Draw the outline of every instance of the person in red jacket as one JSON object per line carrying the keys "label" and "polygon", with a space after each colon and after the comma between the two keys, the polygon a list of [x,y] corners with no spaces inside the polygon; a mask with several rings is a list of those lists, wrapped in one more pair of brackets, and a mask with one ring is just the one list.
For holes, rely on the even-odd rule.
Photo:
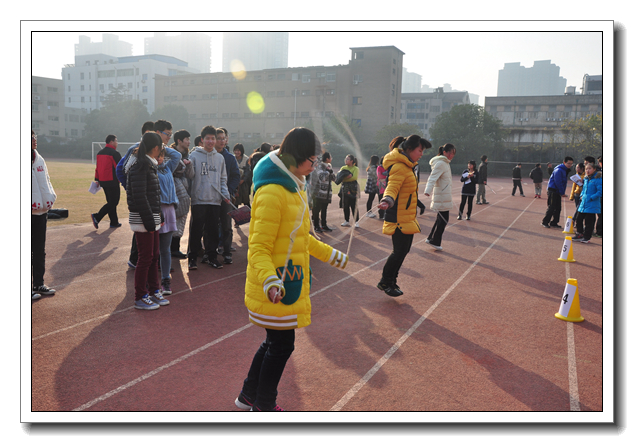
{"label": "person in red jacket", "polygon": [[116,169],[117,165],[121,159],[121,155],[117,151],[118,142],[116,135],[108,135],[106,138],[106,147],[97,153],[96,162],[95,179],[103,189],[106,197],[106,204],[96,213],[91,214],[91,218],[95,229],[98,229],[98,225],[102,218],[107,214],[110,220],[110,228],[116,228],[122,226],[118,221],[117,208],[120,198],[120,185],[116,175]]}

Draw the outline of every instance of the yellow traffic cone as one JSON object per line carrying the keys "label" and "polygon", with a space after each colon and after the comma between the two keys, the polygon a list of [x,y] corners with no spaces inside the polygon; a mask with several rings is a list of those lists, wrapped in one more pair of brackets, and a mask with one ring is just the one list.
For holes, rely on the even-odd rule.
{"label": "yellow traffic cone", "polygon": [[561,233],[572,234],[574,233],[573,227],[573,223],[572,216],[568,216],[567,219],[564,229]]}
{"label": "yellow traffic cone", "polygon": [[555,317],[565,321],[574,322],[581,322],[585,320],[580,313],[580,305],[578,291],[578,284],[576,279],[569,278],[567,282],[561,302],[559,312],[555,314]]}
{"label": "yellow traffic cone", "polygon": [[575,262],[577,261],[573,258],[572,237],[570,236],[566,236],[565,239],[562,249],[560,257],[558,259],[559,261],[570,262]]}

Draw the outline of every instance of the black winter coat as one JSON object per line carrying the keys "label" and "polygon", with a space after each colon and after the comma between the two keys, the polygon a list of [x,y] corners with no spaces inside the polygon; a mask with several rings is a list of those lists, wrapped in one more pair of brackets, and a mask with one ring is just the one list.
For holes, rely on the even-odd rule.
{"label": "black winter coat", "polygon": [[543,172],[541,168],[542,167],[537,167],[530,171],[529,177],[533,180],[534,183],[542,183],[543,181]]}
{"label": "black winter coat", "polygon": [[482,161],[479,166],[478,173],[478,183],[483,185],[486,180],[487,182],[487,163],[483,161]]}
{"label": "black winter coat", "polygon": [[148,232],[157,231],[156,224],[160,225],[163,221],[163,217],[160,205],[160,186],[157,171],[157,167],[148,161],[138,161],[132,166],[128,174],[126,191],[127,195],[128,208],[130,213],[130,225],[134,232],[134,225],[138,225],[142,224]]}
{"label": "black winter coat", "polygon": [[[461,193],[463,195],[476,195],[476,183],[478,183],[479,175],[478,171],[474,171],[475,173],[474,177],[470,180],[469,184],[465,182],[470,179],[466,177],[461,176],[460,181],[463,182],[463,185]],[[464,174],[470,171],[466,169],[461,173]]]}

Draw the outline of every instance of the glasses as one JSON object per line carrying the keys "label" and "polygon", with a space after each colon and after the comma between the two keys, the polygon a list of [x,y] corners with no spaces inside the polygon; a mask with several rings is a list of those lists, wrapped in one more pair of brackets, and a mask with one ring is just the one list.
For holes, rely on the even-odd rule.
{"label": "glasses", "polygon": [[37,140],[37,135],[32,135],[32,140],[36,140],[35,141]]}
{"label": "glasses", "polygon": [[172,137],[172,133],[165,133],[167,132],[160,131],[161,133],[169,137],[170,138]]}
{"label": "glasses", "polygon": [[317,157],[315,160],[311,160],[309,157],[307,160],[308,161],[311,163],[311,166],[312,168],[317,161]]}

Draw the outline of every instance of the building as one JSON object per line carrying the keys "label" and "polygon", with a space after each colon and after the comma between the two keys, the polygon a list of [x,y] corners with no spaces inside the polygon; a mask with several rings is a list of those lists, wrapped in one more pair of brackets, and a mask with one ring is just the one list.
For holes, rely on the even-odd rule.
{"label": "building", "polygon": [[519,62],[515,63],[505,63],[504,68],[499,71],[497,97],[508,96],[533,96],[564,95],[567,80],[559,75],[560,68],[554,64],[549,60],[542,61],[535,61],[533,67],[529,68],[521,66]]}
{"label": "building", "polygon": [[119,36],[114,34],[102,34],[102,42],[91,42],[91,38],[83,35],[79,36],[79,43],[75,45],[75,56],[78,56],[94,54],[106,54],[117,57],[132,56],[132,44],[119,40]]}
{"label": "building", "polygon": [[[287,132],[295,126],[312,126],[321,138],[322,122],[332,116],[345,116],[359,126],[359,143],[372,143],[376,132],[386,125],[399,122],[402,83],[402,63],[404,53],[394,46],[374,47],[351,48],[351,59],[347,65],[268,69],[247,71],[239,78],[230,73],[190,74],[170,78],[158,76],[156,82],[156,107],[172,102],[184,106],[190,114],[190,120],[198,129],[210,124],[226,128],[232,143],[245,143],[247,147],[259,144],[264,141],[271,143],[280,143]],[[252,92],[260,95],[265,103],[263,109],[250,108],[246,99]]]}
{"label": "building", "polygon": [[155,79],[156,75],[167,76],[177,76],[183,74],[189,74],[197,71],[189,67],[187,63],[176,58],[162,55],[150,55],[119,57],[103,54],[75,56],[75,64],[63,66],[62,75],[65,107],[83,109],[89,112],[94,109],[100,109],[109,93],[116,89],[122,90],[129,100],[135,99],[141,101],[151,114],[155,108]]}
{"label": "building", "polygon": [[602,114],[602,95],[569,95],[497,97],[485,97],[485,111],[501,121],[503,127],[511,131],[511,139],[507,141],[514,145],[530,144],[541,145],[550,141],[560,144],[564,141],[561,130],[561,125],[567,120],[576,120],[586,118],[592,115]]}
{"label": "building", "polygon": [[408,72],[407,68],[403,68],[403,78],[402,85],[403,83],[402,92],[405,93],[416,93],[423,92],[421,87],[422,81],[422,76],[416,73],[412,72]]}
{"label": "building", "polygon": [[31,119],[31,127],[38,135],[61,141],[78,138],[84,135],[84,124],[85,113],[80,109],[66,107],[64,103],[64,85],[62,80],[42,77],[32,76]]}
{"label": "building", "polygon": [[429,131],[433,126],[438,116],[443,112],[447,112],[454,106],[466,104],[470,104],[470,96],[468,92],[464,91],[457,91],[445,92],[443,88],[436,88],[433,92],[417,93],[405,93],[401,95],[400,114],[400,122],[418,126],[423,133],[423,137],[429,139],[430,137]]}
{"label": "building", "polygon": [[177,35],[172,35],[168,36],[166,32],[155,32],[153,37],[148,37],[144,39],[144,54],[158,54],[170,56],[187,62],[188,66],[202,73],[207,73],[211,72],[211,37],[206,34],[198,32],[183,32]]}
{"label": "building", "polygon": [[282,68],[288,68],[288,56],[289,36],[289,32],[223,32],[223,49],[222,72],[232,72],[232,63],[236,60],[241,62],[244,70],[249,71]]}
{"label": "building", "polygon": [[602,75],[596,75],[590,76],[592,75],[585,74],[583,78],[583,83],[582,90],[584,95],[593,95],[595,94],[602,95]]}

